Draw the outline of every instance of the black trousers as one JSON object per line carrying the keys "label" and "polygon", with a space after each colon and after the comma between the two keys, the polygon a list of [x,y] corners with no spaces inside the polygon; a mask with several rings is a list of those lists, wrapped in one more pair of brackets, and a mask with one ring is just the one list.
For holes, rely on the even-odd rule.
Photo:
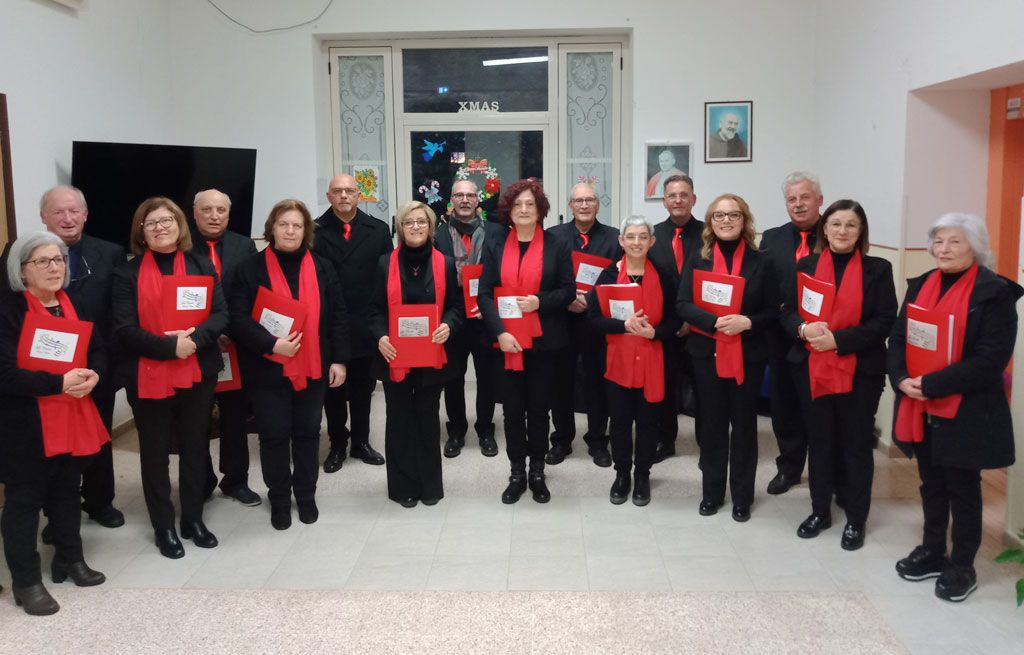
{"label": "black trousers", "polygon": [[572,315],[568,321],[570,328],[570,340],[568,345],[554,353],[555,365],[551,418],[554,429],[550,438],[551,444],[560,444],[568,448],[574,439],[576,431],[575,420],[575,396],[578,364],[582,363],[582,390],[587,419],[587,431],[583,438],[589,449],[608,449],[608,433],[609,411],[605,389],[604,372],[606,362],[605,337],[587,328],[582,318]]}
{"label": "black trousers", "polygon": [[[97,512],[111,505],[115,496],[115,478],[113,468],[112,443],[108,442],[102,446],[100,450],[82,472],[81,490],[82,508],[88,513]],[[115,391],[105,388],[91,394],[104,426],[112,435],[112,423],[115,401]]]}
{"label": "black trousers", "polygon": [[791,365],[783,358],[773,358],[769,362],[769,370],[771,393],[771,416],[773,431],[776,437],[780,453],[776,460],[778,471],[796,479],[802,476],[808,448],[807,433],[801,413],[800,395]]}
{"label": "black trousers", "polygon": [[727,478],[733,505],[748,506],[752,504],[757,460],[757,439],[756,420],[757,402],[765,366],[763,362],[746,363],[744,367],[744,383],[740,386],[732,379],[723,379],[718,376],[714,358],[693,358],[697,405],[701,420],[697,425],[700,450],[700,465],[703,475],[703,500],[722,504],[724,500]]}
{"label": "black trousers", "polygon": [[24,587],[42,583],[40,557],[36,547],[40,509],[46,512],[55,548],[55,559],[65,563],[72,563],[84,560],[80,534],[81,512],[79,505],[79,482],[82,471],[89,463],[90,458],[61,455],[46,459],[37,469],[40,474],[30,481],[7,483],[5,489],[5,504],[0,520],[0,534],[3,538],[5,559],[15,587]]}
{"label": "black trousers", "polygon": [[321,425],[327,385],[326,376],[318,380],[310,380],[306,389],[296,392],[287,378],[270,387],[249,388],[247,392],[253,404],[260,445],[260,458],[264,481],[268,488],[268,498],[272,507],[290,506],[292,494],[300,502],[314,499],[319,471],[318,463]]}
{"label": "black trousers", "polygon": [[175,508],[171,500],[171,487],[169,475],[169,456],[176,442],[179,450],[179,490],[182,521],[202,521],[208,448],[208,432],[216,378],[209,377],[187,389],[178,389],[173,396],[162,399],[140,399],[134,390],[129,391],[128,400],[133,412],[139,436],[140,458],[143,492],[153,529],[174,529]]}
{"label": "black trousers", "polygon": [[874,421],[884,384],[884,376],[855,373],[852,392],[823,396],[811,401],[807,363],[792,366],[794,377],[797,381],[808,435],[808,475],[813,514],[825,515],[830,513],[833,493],[837,492],[843,497],[848,522],[865,523],[869,514],[874,466],[873,459]]}
{"label": "black trousers", "polygon": [[527,455],[533,461],[542,463],[548,447],[549,415],[554,374],[554,362],[551,352],[524,351],[524,371],[511,371],[504,369],[503,361],[501,371],[504,424],[507,452],[513,470],[525,467]]}
{"label": "black trousers", "polygon": [[[371,372],[372,356],[353,358],[347,365],[346,382],[339,387],[328,388],[325,401],[325,410],[331,447],[345,450],[351,437],[352,444],[367,444],[369,435],[371,400],[376,381]],[[346,423],[350,420],[350,427],[346,427]]]}
{"label": "black trousers", "polygon": [[443,497],[439,410],[442,384],[423,384],[423,371],[413,369],[402,382],[384,381],[383,385],[386,404],[386,426],[385,445],[388,497],[396,501],[408,498],[423,499],[439,499]]}
{"label": "black trousers", "polygon": [[950,560],[956,566],[972,566],[982,538],[982,500],[980,471],[975,469],[965,469],[932,464],[929,429],[926,422],[924,441],[913,445],[921,481],[920,491],[924,516],[923,545],[935,552],[946,553],[946,537],[951,515],[952,520]]}
{"label": "black trousers", "polygon": [[[606,380],[606,389],[610,414],[611,448],[615,471],[619,473],[629,473],[633,467],[636,475],[649,474],[659,437],[658,430],[659,404],[647,402],[644,398],[644,390],[626,388]],[[633,429],[636,424],[636,443],[634,464]]]}
{"label": "black trousers", "polygon": [[476,411],[475,429],[478,435],[485,434],[493,435],[493,417],[496,403],[495,387],[501,353],[483,340],[482,320],[469,319],[458,339],[448,343],[448,364],[451,376],[444,386],[444,395],[447,420],[447,431],[449,436],[465,435],[468,430],[465,393],[465,379],[470,355],[472,355],[477,387],[475,407]]}
{"label": "black trousers", "polygon": [[679,386],[683,377],[680,373],[692,371],[690,359],[682,350],[680,339],[673,337],[665,339],[663,349],[665,377],[665,398],[659,405],[659,419],[658,424],[659,440],[666,447],[674,448],[678,436],[679,394]]}
{"label": "black trousers", "polygon": [[[250,409],[249,400],[244,389],[214,394],[219,408],[220,437],[219,442],[219,470],[222,475],[219,486],[225,493],[248,485],[249,457],[247,422]],[[207,452],[207,475],[209,488],[216,484],[216,476],[213,471],[212,458]]]}

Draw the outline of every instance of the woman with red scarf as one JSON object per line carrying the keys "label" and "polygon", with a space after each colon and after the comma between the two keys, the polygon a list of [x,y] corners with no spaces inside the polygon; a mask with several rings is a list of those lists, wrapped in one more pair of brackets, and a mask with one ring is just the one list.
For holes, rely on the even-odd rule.
{"label": "woman with red scarf", "polygon": [[344,383],[349,355],[349,320],[339,282],[331,264],[311,250],[314,228],[310,213],[302,201],[287,199],[274,204],[266,221],[263,235],[269,246],[245,261],[237,270],[229,298],[232,333],[239,344],[239,366],[253,405],[260,445],[260,459],[271,511],[271,525],[279,531],[291,527],[291,501],[294,494],[300,521],[307,524],[317,522],[319,514],[315,499],[322,414],[327,386],[337,387]]}
{"label": "woman with red scarf", "polygon": [[136,210],[131,225],[130,246],[135,258],[115,270],[112,293],[113,309],[113,333],[124,351],[118,365],[118,379],[125,387],[138,431],[143,492],[160,553],[175,560],[185,553],[174,527],[175,510],[170,497],[169,456],[176,446],[179,453],[179,484],[181,507],[181,535],[203,549],[217,547],[217,539],[202,523],[209,425],[215,382],[223,364],[216,339],[226,329],[229,314],[211,261],[193,253],[191,236],[183,211],[169,198],[155,197],[143,201]]}
{"label": "woman with red scarf", "polygon": [[[808,437],[808,464],[812,513],[797,529],[798,536],[811,539],[832,525],[831,506],[833,493],[843,497],[847,521],[840,540],[844,550],[858,550],[864,543],[866,522],[870,506],[873,471],[874,420],[884,383],[885,365],[885,342],[896,316],[897,304],[891,266],[887,260],[866,255],[869,246],[867,217],[860,204],[852,200],[838,200],[827,208],[818,224],[817,253],[802,259],[796,266],[796,278],[787,280],[781,322],[785,331],[799,341],[788,352],[788,360],[795,370]],[[807,281],[807,276],[823,284]]]}
{"label": "woman with red scarf", "polygon": [[[381,357],[375,358],[372,365],[376,377],[382,381],[386,404],[385,449],[389,498],[407,508],[415,507],[420,500],[425,505],[435,505],[443,496],[440,438],[440,397],[450,370],[446,350],[453,332],[461,327],[465,312],[454,261],[433,246],[437,217],[427,204],[413,201],[402,207],[396,218],[398,248],[380,258],[368,319],[369,329],[376,339]],[[416,316],[404,320],[418,323],[407,326],[406,330],[421,329],[428,344],[401,345],[403,327],[399,324],[399,335],[391,335],[391,325],[396,323],[402,306],[417,305]],[[433,366],[395,367],[396,359],[407,348],[435,351],[436,361]],[[419,313],[429,318],[424,325]]]}
{"label": "woman with red scarf", "polygon": [[684,266],[677,299],[677,314],[694,329],[685,346],[693,361],[697,407],[696,436],[700,449],[699,465],[703,475],[703,497],[698,510],[702,516],[714,515],[724,503],[727,478],[733,505],[732,518],[740,523],[749,520],[753,500],[757,457],[756,409],[759,393],[769,349],[767,327],[778,319],[779,293],[774,270],[769,260],[756,248],[754,218],[746,202],[739,196],[724,193],[713,201],[707,209],[702,237],[704,244],[699,257],[689,259]]}
{"label": "woman with red scarf", "polygon": [[[595,330],[606,335],[607,346],[605,378],[609,411],[612,454],[616,476],[610,491],[610,503],[623,504],[629,495],[632,481],[632,502],[639,507],[650,502],[650,471],[658,441],[658,412],[665,395],[663,340],[674,335],[680,326],[674,307],[676,288],[671,283],[671,272],[658,270],[646,256],[656,240],[651,225],[644,216],[630,216],[623,221],[618,241],[625,255],[601,273],[588,299],[588,321]],[[623,318],[600,301],[598,288],[603,285],[639,285],[639,304]],[[634,422],[636,426],[635,462],[632,434]]]}
{"label": "woman with red scarf", "polygon": [[91,323],[79,322],[75,307],[64,290],[69,281],[67,247],[59,237],[48,232],[34,232],[17,239],[11,247],[7,263],[11,294],[0,303],[0,420],[0,482],[5,484],[5,504],[0,521],[6,561],[11,573],[14,601],[32,616],[56,613],[60,607],[42,584],[39,554],[36,550],[39,512],[44,509],[48,517],[55,551],[51,567],[52,580],[58,584],[70,576],[77,586],[101,585],[106,577],[85,564],[80,531],[79,485],[83,468],[109,439],[90,394],[99,380],[104,360],[98,335],[80,343],[88,335],[77,331],[91,328]]}
{"label": "woman with red scarf", "polygon": [[[502,391],[505,437],[511,469],[509,484],[502,495],[502,503],[516,503],[529,484],[535,502],[544,503],[551,500],[544,473],[544,458],[548,447],[549,415],[554,374],[552,352],[564,346],[569,341],[564,309],[576,296],[569,244],[560,239],[546,238],[542,223],[551,206],[540,184],[529,178],[512,184],[500,195],[498,210],[499,218],[513,227],[504,241],[487,244],[483,259],[484,268],[479,287],[478,302],[486,330],[497,342],[503,356],[500,380]],[[530,475],[527,480],[526,463],[528,454]]]}
{"label": "woman with red scarf", "polygon": [[[980,470],[1012,466],[1015,460],[1013,427],[1002,375],[1013,353],[1017,328],[1016,300],[1024,294],[1024,288],[994,273],[985,222],[977,216],[955,213],[942,215],[929,231],[929,252],[935,259],[937,268],[908,282],[906,297],[889,339],[888,373],[896,394],[894,441],[906,455],[918,458],[924,522],[923,543],[895,565],[899,576],[912,582],[936,577],[935,595],[947,601],[962,602],[977,587],[973,563],[983,535]],[[947,559],[947,530],[952,516],[952,548]]]}

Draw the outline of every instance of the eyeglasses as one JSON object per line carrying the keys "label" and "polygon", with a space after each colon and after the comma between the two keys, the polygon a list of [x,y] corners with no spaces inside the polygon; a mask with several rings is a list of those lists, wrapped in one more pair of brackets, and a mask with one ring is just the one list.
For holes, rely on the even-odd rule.
{"label": "eyeglasses", "polygon": [[478,193],[465,193],[459,192],[461,193],[452,193],[452,199],[461,200],[467,200],[471,198],[478,198]]}
{"label": "eyeglasses", "polygon": [[597,204],[599,200],[595,197],[586,197],[582,198],[576,198],[571,200],[573,205],[581,205]]}
{"label": "eyeglasses", "polygon": [[429,226],[429,219],[408,219],[401,222],[401,227],[424,227]]}
{"label": "eyeglasses", "polygon": [[718,223],[727,222],[736,222],[742,220],[744,216],[743,212],[737,211],[731,212],[712,212],[712,220]]}
{"label": "eyeglasses", "polygon": [[359,190],[356,188],[333,188],[328,191],[332,195],[341,196],[343,195],[354,196],[359,194]]}
{"label": "eyeglasses", "polygon": [[146,221],[141,225],[145,231],[155,231],[158,227],[166,229],[171,227],[175,223],[175,219],[172,217],[164,217],[156,220]]}
{"label": "eyeglasses", "polygon": [[47,258],[44,257],[26,261],[23,265],[33,264],[36,268],[45,270],[52,264],[56,265],[59,267],[66,266],[67,262],[67,255],[60,255],[55,257]]}

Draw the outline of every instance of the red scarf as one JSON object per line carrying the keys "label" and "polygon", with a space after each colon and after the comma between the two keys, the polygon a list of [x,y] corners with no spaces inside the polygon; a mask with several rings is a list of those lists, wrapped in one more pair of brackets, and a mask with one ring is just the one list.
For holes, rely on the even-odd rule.
{"label": "red scarf", "polygon": [[[138,397],[142,399],[162,399],[172,396],[177,388],[188,389],[203,378],[195,354],[194,354],[184,359],[155,360],[139,356],[138,371]],[[137,310],[140,328],[162,337],[165,331],[162,310],[163,278],[151,250],[146,250],[142,258],[137,281]],[[174,255],[173,275],[186,275],[184,253],[180,250]]]}
{"label": "red scarf", "polygon": [[[539,293],[543,270],[544,230],[537,226],[532,240],[520,262],[520,247],[515,228],[510,231],[504,245],[501,268],[501,286],[518,288],[522,295],[535,295]],[[531,337],[543,336],[538,312],[523,313],[523,319]],[[505,370],[523,371],[523,353],[504,353]]]}
{"label": "red scarf", "polygon": [[[302,347],[283,366],[283,374],[290,380],[295,391],[302,391],[307,388],[309,379],[318,379],[322,377],[322,363],[320,349],[319,323],[321,310],[319,286],[312,256],[308,249],[303,256],[300,266],[298,292],[297,300],[307,307],[307,313],[303,328],[301,343]],[[264,248],[265,262],[272,291],[286,297],[292,297],[292,293],[272,247]]]}
{"label": "red scarf", "polygon": [[[811,397],[815,399],[823,395],[848,393],[852,391],[853,379],[857,361],[856,354],[840,355],[834,350],[819,352],[806,343],[809,354],[808,366]],[[834,331],[856,325],[860,322],[863,303],[863,280],[862,257],[860,250],[856,249],[849,261],[841,282],[836,292],[831,310],[829,329]],[[817,263],[814,278],[835,285],[835,271],[833,258],[830,249],[824,249]]]}
{"label": "red scarf", "polygon": [[[717,331],[713,334],[716,342],[716,372],[720,378],[734,378],[739,386],[744,383],[744,364],[741,334],[729,335]],[[716,240],[713,253],[713,273],[725,274],[739,277],[745,252],[745,242],[741,237],[733,255],[731,268],[726,265],[725,259]]]}
{"label": "red scarf", "polygon": [[[444,255],[435,248],[431,247],[431,266],[433,278],[435,299],[434,304],[439,317],[443,315],[443,308],[446,289],[445,264]],[[399,253],[403,246],[399,245],[390,255],[387,282],[387,299],[389,307],[402,304],[402,285],[399,267]],[[402,368],[390,368],[390,379],[394,382],[403,382],[410,369]],[[447,362],[446,354],[442,347],[441,354],[441,369]]]}
{"label": "red scarf", "polygon": [[[643,388],[645,400],[649,403],[659,403],[665,398],[665,377],[662,342],[658,338],[650,339],[627,333],[606,335],[607,349],[605,378],[626,388]],[[659,325],[663,317],[663,295],[659,275],[650,261],[645,259],[643,278],[641,282],[642,306],[652,327]],[[629,283],[626,260],[624,256],[619,264],[618,284]]]}
{"label": "red scarf", "polygon": [[[76,398],[63,393],[37,397],[45,457],[66,454],[85,456],[95,454],[102,445],[110,441],[110,436],[99,415],[91,396]],[[59,290],[56,295],[65,319],[78,320],[77,313],[65,291]],[[26,290],[23,294],[26,299],[28,313],[52,316],[37,298]]]}
{"label": "red scarf", "polygon": [[[939,298],[941,287],[941,272],[937,269],[929,275],[913,302],[923,308],[948,313],[954,317],[952,357],[951,364],[958,362],[962,359],[970,297],[978,274],[978,265],[974,264]],[[894,432],[895,437],[901,441],[918,443],[924,441],[924,414],[950,419],[956,418],[962,399],[962,394],[952,394],[941,398],[931,398],[921,401],[904,395],[900,400]],[[899,348],[906,344],[898,344]]]}

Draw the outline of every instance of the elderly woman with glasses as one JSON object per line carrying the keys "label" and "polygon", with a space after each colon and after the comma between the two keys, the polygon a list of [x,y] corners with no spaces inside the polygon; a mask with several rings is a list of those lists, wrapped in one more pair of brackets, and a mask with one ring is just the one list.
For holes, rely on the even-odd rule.
{"label": "elderly woman with glasses", "polygon": [[40,509],[47,513],[55,553],[51,567],[52,580],[58,584],[70,576],[77,586],[92,586],[105,582],[104,575],[89,568],[84,559],[80,530],[79,487],[82,470],[110,437],[90,395],[99,380],[103,362],[99,335],[92,336],[92,323],[79,321],[76,308],[64,290],[69,282],[67,248],[59,236],[46,232],[34,232],[21,237],[12,246],[6,263],[9,285],[12,292],[0,305],[0,423],[4,426],[0,439],[0,482],[5,484],[6,505],[0,518],[0,530],[16,603],[32,616],[57,613],[59,606],[42,583],[36,540]]}

